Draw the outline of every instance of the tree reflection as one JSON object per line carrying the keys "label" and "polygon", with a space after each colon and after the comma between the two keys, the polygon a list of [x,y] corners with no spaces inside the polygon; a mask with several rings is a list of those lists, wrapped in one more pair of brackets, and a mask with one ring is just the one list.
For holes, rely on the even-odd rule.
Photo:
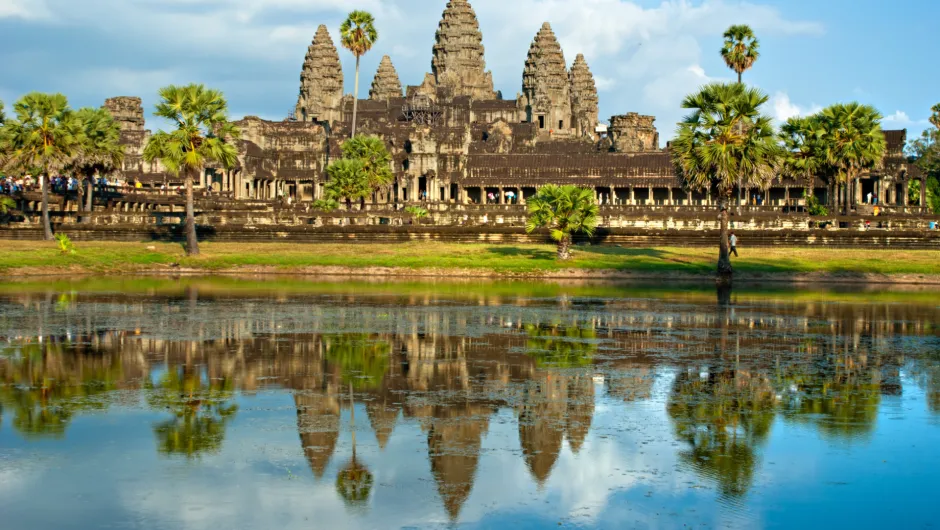
{"label": "tree reflection", "polygon": [[870,366],[858,356],[833,354],[819,357],[812,366],[802,365],[791,368],[782,374],[784,400],[782,410],[785,418],[791,421],[813,424],[823,436],[853,438],[868,434],[873,431],[881,398],[881,370]]}
{"label": "tree reflection", "polygon": [[684,371],[676,377],[667,407],[668,413],[674,424],[677,437],[691,446],[680,454],[680,459],[703,476],[716,481],[723,496],[738,497],[746,494],[752,484],[757,461],[757,447],[767,439],[774,419],[775,396],[768,379],[758,374],[737,370],[702,375]]}
{"label": "tree reflection", "polygon": [[323,338],[327,361],[338,366],[341,370],[343,384],[352,384],[354,389],[360,390],[377,388],[381,385],[388,368],[388,361],[391,350],[391,346],[389,342],[381,340],[374,340],[367,334],[344,334],[342,335],[328,335]]}
{"label": "tree reflection", "polygon": [[231,378],[205,379],[198,370],[191,366],[170,367],[155,385],[148,383],[148,403],[152,408],[169,411],[174,415],[171,419],[154,424],[153,428],[157,443],[158,452],[165,455],[178,455],[193,459],[205,454],[217,453],[221,448],[225,435],[226,427],[237,411],[237,405],[229,402],[233,397],[234,383]]}
{"label": "tree reflection", "polygon": [[593,358],[597,351],[597,335],[595,330],[570,326],[543,326],[531,324],[524,325],[527,337],[526,353],[535,358],[538,366],[548,366],[560,368],[566,368],[586,366],[592,364]]}
{"label": "tree reflection", "polygon": [[81,412],[103,410],[109,406],[109,393],[117,388],[117,384],[123,377],[120,356],[105,355],[68,340],[60,341],[51,338],[43,341],[14,345],[0,352],[4,362],[0,362],[0,409],[11,409],[13,415],[12,426],[26,438],[62,438],[74,415]]}
{"label": "tree reflection", "polygon": [[350,424],[352,443],[352,459],[339,471],[336,481],[336,490],[348,508],[361,509],[367,504],[373,485],[373,475],[370,470],[357,460],[356,445],[355,416],[355,405],[352,385],[350,383]]}

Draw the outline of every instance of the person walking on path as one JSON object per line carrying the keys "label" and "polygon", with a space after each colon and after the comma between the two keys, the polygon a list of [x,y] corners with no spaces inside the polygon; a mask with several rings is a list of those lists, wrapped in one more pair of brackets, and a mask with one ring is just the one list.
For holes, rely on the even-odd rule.
{"label": "person walking on path", "polygon": [[730,253],[733,253],[735,257],[738,257],[738,253],[736,248],[737,246],[737,236],[732,232],[729,239],[730,245]]}

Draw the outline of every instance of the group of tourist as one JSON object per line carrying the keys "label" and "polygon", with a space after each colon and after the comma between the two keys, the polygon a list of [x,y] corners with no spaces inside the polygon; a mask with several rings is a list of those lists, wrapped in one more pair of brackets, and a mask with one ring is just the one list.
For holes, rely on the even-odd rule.
{"label": "group of tourist", "polygon": [[[0,194],[11,195],[25,192],[42,190],[42,180],[28,174],[22,177],[0,176]],[[103,176],[93,180],[98,193],[113,188],[119,191],[127,191],[131,189],[142,189],[141,181],[130,182],[119,179],[110,179]],[[66,176],[58,175],[49,179],[51,192],[59,194],[77,192],[81,185],[81,181],[73,176]]]}

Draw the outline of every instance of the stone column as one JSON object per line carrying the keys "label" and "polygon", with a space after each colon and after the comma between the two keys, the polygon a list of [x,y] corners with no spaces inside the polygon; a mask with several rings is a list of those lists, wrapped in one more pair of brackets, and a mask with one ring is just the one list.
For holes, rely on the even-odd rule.
{"label": "stone column", "polygon": [[908,206],[909,191],[909,181],[905,180],[902,185],[902,190],[903,196],[900,204],[904,209],[901,211],[906,211]]}
{"label": "stone column", "polygon": [[926,179],[927,181],[926,175],[923,175],[920,180],[920,193],[919,206],[922,208],[926,206]]}
{"label": "stone column", "polygon": [[668,199],[669,205],[675,205],[674,196],[672,186],[666,189],[668,189]]}
{"label": "stone column", "polygon": [[629,189],[629,203],[630,205],[634,205],[636,204],[635,199],[635,189],[631,186]]}
{"label": "stone column", "polygon": [[654,204],[654,188],[649,186],[648,191],[648,197],[647,204],[650,205]]}

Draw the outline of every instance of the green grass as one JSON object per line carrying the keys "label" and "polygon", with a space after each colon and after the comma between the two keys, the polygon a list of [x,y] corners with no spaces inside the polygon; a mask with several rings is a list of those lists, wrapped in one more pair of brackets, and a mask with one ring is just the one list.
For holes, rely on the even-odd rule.
{"label": "green grass", "polygon": [[[142,272],[169,269],[171,265],[212,272],[265,267],[280,272],[299,271],[306,267],[333,266],[356,268],[391,267],[414,269],[467,269],[500,273],[533,274],[570,269],[606,270],[657,273],[710,274],[714,271],[717,249],[667,248],[631,249],[615,247],[577,247],[570,262],[557,262],[553,247],[545,245],[449,244],[429,242],[414,242],[398,244],[364,244],[202,243],[200,256],[187,258],[179,244],[159,243],[77,242],[74,255],[58,252],[55,242],[3,241],[0,256],[0,273],[9,276],[59,272],[88,273],[111,273]],[[743,249],[741,257],[732,259],[737,272],[756,273],[836,273],[847,275],[866,273],[940,275],[940,251],[842,250],[795,248]]]}

